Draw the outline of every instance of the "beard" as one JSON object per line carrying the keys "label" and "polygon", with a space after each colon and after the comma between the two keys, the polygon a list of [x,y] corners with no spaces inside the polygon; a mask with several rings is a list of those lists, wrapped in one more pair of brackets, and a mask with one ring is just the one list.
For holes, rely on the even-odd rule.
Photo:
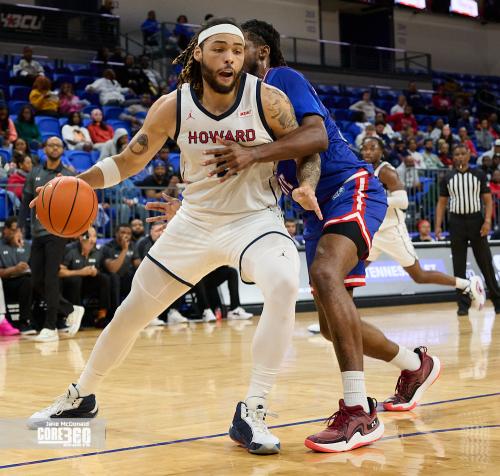
{"label": "beard", "polygon": [[228,94],[232,92],[241,76],[242,70],[238,72],[234,71],[234,75],[233,80],[230,85],[224,85],[219,83],[217,79],[217,71],[213,70],[207,66],[202,61],[200,65],[202,77],[207,83],[216,93],[223,94]]}

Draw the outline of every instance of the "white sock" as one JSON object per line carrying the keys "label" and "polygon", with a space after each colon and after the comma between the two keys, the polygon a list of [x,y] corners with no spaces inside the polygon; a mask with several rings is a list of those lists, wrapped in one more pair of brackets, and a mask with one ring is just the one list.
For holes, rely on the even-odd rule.
{"label": "white sock", "polygon": [[421,361],[418,355],[414,352],[402,346],[399,346],[399,350],[397,355],[389,362],[397,367],[402,370],[407,370],[414,371],[419,369],[421,365]]}
{"label": "white sock", "polygon": [[464,290],[470,285],[470,281],[467,279],[456,277],[456,284],[455,286],[457,289]]}
{"label": "white sock", "polygon": [[78,382],[75,386],[81,398],[82,397],[87,396],[93,393],[87,389],[79,383]]}
{"label": "white sock", "polygon": [[342,380],[343,384],[345,405],[350,407],[352,406],[361,405],[366,413],[370,412],[366,393],[364,371],[347,371],[341,373]]}

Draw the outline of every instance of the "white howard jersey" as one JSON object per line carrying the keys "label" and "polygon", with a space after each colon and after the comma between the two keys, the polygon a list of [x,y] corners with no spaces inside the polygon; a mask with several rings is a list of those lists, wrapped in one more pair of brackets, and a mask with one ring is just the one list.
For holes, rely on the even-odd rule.
{"label": "white howard jersey", "polygon": [[[405,224],[405,212],[399,208],[388,207],[387,210],[386,215],[379,229],[381,231],[388,228],[401,224]],[[378,167],[374,171],[374,176],[378,177],[383,167],[387,167],[395,171],[396,171],[392,165],[387,162],[382,161]]]}
{"label": "white howard jersey", "polygon": [[273,163],[254,164],[221,184],[220,177],[207,177],[211,169],[201,164],[212,156],[203,155],[204,150],[221,147],[216,141],[217,137],[237,142],[243,146],[252,146],[273,142],[273,134],[265,120],[260,97],[261,83],[256,77],[248,74],[242,74],[236,101],[230,109],[221,115],[216,116],[205,109],[188,83],[183,84],[177,95],[177,128],[175,138],[181,151],[181,175],[187,185],[183,195],[183,209],[190,214],[230,215],[243,214],[276,206],[280,192],[276,182]]}

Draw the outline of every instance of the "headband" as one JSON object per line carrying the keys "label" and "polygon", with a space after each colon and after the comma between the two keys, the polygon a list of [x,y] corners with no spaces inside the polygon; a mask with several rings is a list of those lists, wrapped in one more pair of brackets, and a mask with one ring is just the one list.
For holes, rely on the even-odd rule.
{"label": "headband", "polygon": [[230,24],[219,24],[211,27],[201,32],[198,37],[198,46],[204,41],[208,38],[214,35],[219,34],[232,34],[237,36],[241,38],[244,44],[245,43],[243,34],[241,30],[237,26]]}

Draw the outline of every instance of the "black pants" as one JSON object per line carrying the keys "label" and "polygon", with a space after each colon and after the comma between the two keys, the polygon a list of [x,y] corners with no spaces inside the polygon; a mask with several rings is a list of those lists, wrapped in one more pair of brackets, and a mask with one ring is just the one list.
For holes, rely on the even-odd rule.
{"label": "black pants", "polygon": [[64,296],[74,305],[82,305],[83,299],[94,298],[98,300],[99,309],[104,309],[109,310],[111,306],[110,302],[111,298],[110,285],[110,276],[99,272],[95,277],[89,276],[71,276],[62,279],[63,291]]}
{"label": "black pants", "polygon": [[[481,213],[469,215],[462,215],[450,214],[449,226],[454,273],[457,277],[466,278],[466,273],[467,251],[469,241],[472,248],[474,256],[484,278],[489,292],[489,296],[493,303],[496,309],[500,309],[500,291],[493,266],[492,257],[487,238],[480,236],[480,230],[484,220],[484,218]],[[460,310],[467,310],[470,306],[470,299],[460,291],[458,291],[458,305]]]}
{"label": "black pants", "polygon": [[230,310],[240,306],[239,293],[238,273],[234,268],[227,266],[222,266],[213,271],[203,278],[203,282],[205,285],[208,299],[211,307],[215,307],[219,304],[220,306],[220,297],[218,291],[218,287],[222,284],[227,281],[230,295]]}
{"label": "black pants", "polygon": [[32,282],[32,278],[30,274],[11,278],[6,278],[2,280],[6,304],[14,303],[18,303],[20,315],[19,318],[21,323],[31,323],[32,319],[33,286]]}
{"label": "black pants", "polygon": [[73,310],[73,305],[61,297],[60,286],[58,274],[60,266],[62,262],[67,240],[62,238],[50,235],[40,237],[35,237],[32,242],[30,265],[32,273],[34,290],[46,302],[46,311],[44,324],[44,328],[52,329],[56,328],[58,314],[65,316],[69,315]]}

